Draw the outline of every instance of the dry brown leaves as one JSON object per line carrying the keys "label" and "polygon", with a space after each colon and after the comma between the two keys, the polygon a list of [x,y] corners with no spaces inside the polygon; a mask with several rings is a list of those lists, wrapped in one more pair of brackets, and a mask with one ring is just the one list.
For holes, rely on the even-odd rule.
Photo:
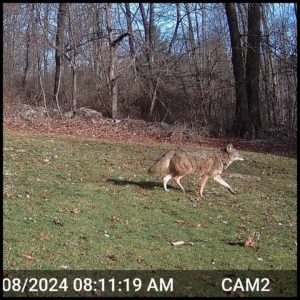
{"label": "dry brown leaves", "polygon": [[292,156],[296,155],[293,149],[285,149],[286,153],[283,153],[281,149],[274,147],[270,149],[265,149],[262,144],[251,141],[236,139],[228,139],[200,138],[191,140],[189,137],[178,138],[170,133],[170,129],[163,129],[159,123],[152,123],[139,120],[126,119],[118,120],[114,120],[107,118],[102,118],[92,122],[83,118],[65,119],[66,120],[56,119],[52,119],[51,122],[46,118],[41,118],[37,119],[32,122],[27,121],[16,115],[4,113],[4,130],[8,129],[14,131],[20,132],[43,133],[99,138],[100,139],[121,141],[147,142],[164,142],[187,146],[195,146],[214,147],[219,148],[224,146],[228,143],[233,143],[237,149],[258,152],[274,153],[288,155]]}

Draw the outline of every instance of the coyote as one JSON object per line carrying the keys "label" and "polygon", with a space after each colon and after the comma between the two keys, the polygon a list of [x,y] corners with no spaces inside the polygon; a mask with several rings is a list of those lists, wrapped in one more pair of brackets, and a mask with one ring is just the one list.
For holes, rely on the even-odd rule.
{"label": "coyote", "polygon": [[234,161],[243,160],[236,149],[234,149],[232,144],[228,144],[226,148],[215,152],[203,152],[193,153],[180,150],[172,150],[163,155],[162,157],[149,168],[148,173],[164,173],[168,174],[163,179],[163,184],[165,191],[169,191],[166,184],[173,178],[184,193],[185,191],[180,182],[181,178],[189,174],[195,174],[203,177],[199,180],[201,198],[203,195],[203,190],[209,177],[212,176],[214,180],[229,190],[233,194],[237,193],[220,177],[224,167],[225,169]]}

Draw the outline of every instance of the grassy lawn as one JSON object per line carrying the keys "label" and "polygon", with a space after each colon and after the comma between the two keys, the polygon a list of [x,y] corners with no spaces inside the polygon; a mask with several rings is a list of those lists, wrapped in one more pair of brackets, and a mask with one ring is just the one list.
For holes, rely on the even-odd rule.
{"label": "grassy lawn", "polygon": [[[295,270],[297,246],[296,217],[297,203],[296,160],[278,156],[246,152],[240,152],[246,160],[232,163],[223,177],[239,194],[233,196],[224,188],[210,179],[204,191],[206,197],[199,198],[196,177],[183,178],[182,183],[187,190],[184,194],[173,182],[169,194],[163,190],[161,176],[147,173],[148,167],[167,150],[174,148],[171,144],[123,143],[93,139],[41,134],[17,133],[5,130],[4,138],[4,269],[80,269],[145,270],[149,269],[190,270],[208,269],[213,270],[247,269],[266,270]],[[259,248],[244,247],[230,242],[246,238],[254,232],[259,232]],[[184,245],[174,247],[171,243],[178,240],[185,241]]]}

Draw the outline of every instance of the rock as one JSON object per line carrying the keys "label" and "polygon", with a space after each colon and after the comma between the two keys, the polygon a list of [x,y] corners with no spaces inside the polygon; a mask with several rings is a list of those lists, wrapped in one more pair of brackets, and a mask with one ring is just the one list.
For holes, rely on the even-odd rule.
{"label": "rock", "polygon": [[33,107],[29,105],[25,104],[22,106],[22,110],[20,114],[21,117],[26,120],[32,122],[36,119],[40,117],[44,117],[47,115],[47,111],[46,110],[43,106]]}
{"label": "rock", "polygon": [[82,107],[76,110],[76,114],[81,117],[98,117],[102,118],[102,113],[95,110],[84,107]]}
{"label": "rock", "polygon": [[103,118],[102,113],[92,109],[84,107],[80,107],[82,108],[79,108],[74,111],[70,111],[65,113],[64,115],[65,117],[70,119],[73,118],[78,118],[76,117],[87,119],[85,120],[89,120],[90,118],[94,121],[91,121],[94,125],[95,119],[99,118]]}
{"label": "rock", "polygon": [[37,108],[36,106],[36,110],[39,117],[45,117],[47,116],[47,112],[46,108],[42,106],[38,106]]}
{"label": "rock", "polygon": [[37,106],[39,107],[36,107],[36,111],[37,110],[45,114],[48,112],[46,111],[45,107],[41,106]]}
{"label": "rock", "polygon": [[38,117],[38,113],[31,107],[30,106],[25,104],[23,107],[23,111],[20,114],[21,117],[27,121],[32,122]]}
{"label": "rock", "polygon": [[66,113],[63,115],[67,118],[70,118],[74,117],[74,112],[72,111],[70,111]]}
{"label": "rock", "polygon": [[172,126],[168,124],[162,121],[161,123],[160,121],[160,126],[164,129],[170,129],[171,127]]}

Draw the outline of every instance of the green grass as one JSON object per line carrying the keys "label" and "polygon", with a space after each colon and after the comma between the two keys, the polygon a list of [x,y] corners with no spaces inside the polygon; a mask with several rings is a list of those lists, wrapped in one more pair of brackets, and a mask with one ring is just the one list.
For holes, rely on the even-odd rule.
{"label": "green grass", "polygon": [[[147,174],[147,168],[167,150],[175,147],[169,144],[134,143],[130,142],[122,143],[93,139],[41,134],[17,133],[6,130],[4,137],[4,269],[98,269],[127,270],[131,269],[208,270],[250,269],[265,270],[296,270],[296,205],[297,201],[296,180],[296,160],[278,156],[246,152],[240,152],[247,160],[233,163],[222,177],[239,193],[235,196],[210,179],[204,191],[206,198],[199,198],[196,177],[186,177],[181,181],[188,192],[182,193],[173,182],[168,194],[163,189],[160,175]],[[254,232],[260,232],[259,249],[229,244],[236,239],[245,239]],[[172,247],[171,243],[178,240],[186,241],[185,245]]]}

